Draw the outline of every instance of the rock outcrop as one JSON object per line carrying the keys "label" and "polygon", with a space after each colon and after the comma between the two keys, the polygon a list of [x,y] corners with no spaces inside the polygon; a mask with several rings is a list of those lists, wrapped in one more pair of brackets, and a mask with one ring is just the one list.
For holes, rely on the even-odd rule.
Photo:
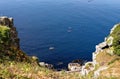
{"label": "rock outcrop", "polygon": [[43,62],[39,62],[39,66],[48,68],[49,69],[53,69],[54,68],[52,64],[50,64]]}
{"label": "rock outcrop", "polygon": [[79,59],[75,59],[77,60],[74,60],[70,63],[68,65],[68,70],[72,72],[81,71],[82,66],[85,62],[86,61]]}
{"label": "rock outcrop", "polygon": [[89,72],[94,70],[95,69],[95,65],[94,62],[87,62],[87,64],[86,62],[84,66],[82,66],[81,71],[81,75],[87,75]]}
{"label": "rock outcrop", "polygon": [[69,63],[68,65],[68,69],[71,71],[80,71],[81,69],[81,65],[78,63]]}
{"label": "rock outcrop", "polygon": [[28,60],[28,58],[25,54],[24,52],[23,54],[23,52],[20,48],[18,34],[15,27],[14,26],[13,18],[9,18],[5,16],[1,17],[0,18],[0,28],[1,26],[0,31],[0,58],[5,60],[9,59],[8,60],[10,59],[11,60],[21,61]]}
{"label": "rock outcrop", "polygon": [[14,28],[13,18],[9,18],[5,16],[4,17],[0,17],[0,25],[2,26],[6,26],[10,28],[10,39],[11,43],[10,41],[10,46],[15,46],[16,48],[20,48],[19,41],[18,34],[15,27]]}

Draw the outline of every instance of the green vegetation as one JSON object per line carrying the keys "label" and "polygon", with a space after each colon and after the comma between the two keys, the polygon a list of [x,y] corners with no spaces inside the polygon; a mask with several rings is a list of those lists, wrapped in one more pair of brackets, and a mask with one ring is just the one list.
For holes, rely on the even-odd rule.
{"label": "green vegetation", "polygon": [[48,69],[44,67],[40,67],[39,65],[35,64],[33,64],[25,62],[21,62],[9,61],[5,61],[4,63],[0,63],[0,79],[81,79],[80,76],[80,74],[78,73],[66,73],[66,71],[60,71],[60,72]]}
{"label": "green vegetation", "polygon": [[10,35],[10,28],[6,26],[0,26],[0,43],[3,43],[6,42],[4,43],[8,42]]}
{"label": "green vegetation", "polygon": [[[80,73],[81,72],[71,72],[69,73],[64,70],[60,71],[56,71],[48,69],[47,68],[38,66],[38,65],[25,62],[21,62],[9,61],[5,61],[4,63],[0,63],[0,79],[95,79],[93,76],[93,72],[92,72],[89,74],[85,76],[81,76]],[[102,76],[101,76],[97,79],[120,79],[118,78],[111,78],[113,77],[109,78]]]}
{"label": "green vegetation", "polygon": [[11,39],[12,39],[10,35],[10,28],[9,27],[0,25],[0,62],[4,62],[5,60],[12,61],[28,61],[29,59],[29,57],[22,51],[11,44]]}
{"label": "green vegetation", "polygon": [[115,39],[113,39],[113,44],[112,45],[114,49],[113,53],[114,51],[114,55],[115,54],[120,56],[120,24],[117,24],[117,26],[110,35],[111,36]]}

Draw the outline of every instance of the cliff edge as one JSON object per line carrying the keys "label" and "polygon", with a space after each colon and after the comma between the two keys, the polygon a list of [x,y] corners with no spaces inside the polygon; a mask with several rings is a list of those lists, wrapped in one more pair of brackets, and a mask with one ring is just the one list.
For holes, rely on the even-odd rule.
{"label": "cliff edge", "polygon": [[95,52],[92,53],[92,58],[93,60],[89,62],[85,63],[85,65],[83,65],[81,71],[80,71],[83,76],[92,74],[90,75],[94,77],[92,78],[99,78],[100,76],[104,76],[106,78],[114,77],[115,79],[119,79],[120,77],[120,24],[116,24],[111,30],[109,35],[106,37],[105,38],[104,42],[100,43],[101,44],[96,45],[96,49]]}

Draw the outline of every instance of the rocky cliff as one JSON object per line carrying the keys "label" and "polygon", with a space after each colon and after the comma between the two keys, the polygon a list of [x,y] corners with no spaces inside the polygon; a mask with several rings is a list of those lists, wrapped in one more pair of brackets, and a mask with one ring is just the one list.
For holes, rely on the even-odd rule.
{"label": "rocky cliff", "polygon": [[13,18],[4,17],[0,17],[0,26],[3,27],[1,26],[10,28],[10,34],[9,32],[10,36],[9,34],[10,38],[9,36],[10,41],[9,45],[11,45],[8,47],[13,46],[19,49],[20,48],[19,44],[19,40],[17,32],[15,27],[14,26],[13,22]]}
{"label": "rocky cliff", "polygon": [[89,62],[85,63],[85,65],[83,65],[80,72],[81,72],[81,74],[85,76],[86,75],[90,75],[88,74],[92,73],[93,78],[97,78],[101,76],[104,76],[108,78],[111,77],[115,77],[115,79],[117,78],[118,79],[120,78],[120,66],[119,68],[120,62],[120,39],[119,34],[120,36],[120,24],[116,24],[111,30],[109,35],[106,37],[105,38],[104,42],[100,43],[101,44],[96,45],[96,49],[95,52],[91,53],[93,54],[92,57],[93,60]]}
{"label": "rocky cliff", "polygon": [[5,16],[1,17],[0,18],[0,58],[6,60],[10,60],[21,61],[28,60],[28,58],[25,54],[25,53],[22,52],[24,51],[21,51],[19,43],[19,40],[17,32],[15,26],[14,28],[13,18],[9,18]]}

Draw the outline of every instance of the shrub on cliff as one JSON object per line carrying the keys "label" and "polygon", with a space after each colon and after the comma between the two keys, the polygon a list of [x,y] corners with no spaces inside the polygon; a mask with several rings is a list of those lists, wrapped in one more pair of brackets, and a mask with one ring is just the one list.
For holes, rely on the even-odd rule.
{"label": "shrub on cliff", "polygon": [[10,28],[6,26],[0,26],[0,44],[6,42],[8,42],[10,34]]}

